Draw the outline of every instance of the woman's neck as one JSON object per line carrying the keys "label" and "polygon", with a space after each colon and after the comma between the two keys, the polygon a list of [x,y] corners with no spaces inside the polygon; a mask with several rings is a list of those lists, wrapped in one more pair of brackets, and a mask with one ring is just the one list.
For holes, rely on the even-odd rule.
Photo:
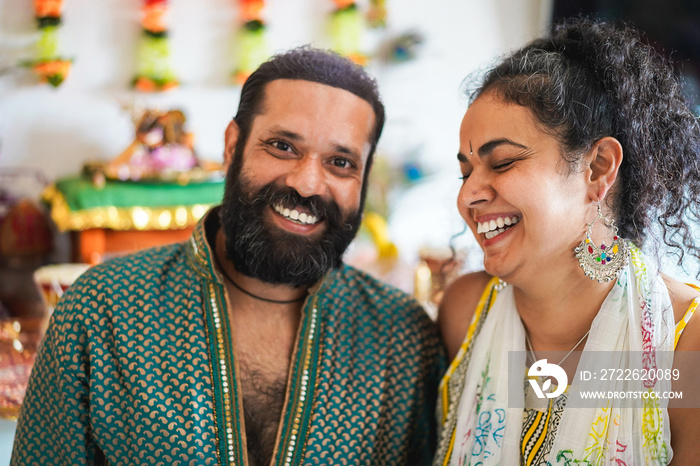
{"label": "woman's neck", "polygon": [[601,283],[588,279],[578,267],[565,270],[549,270],[521,283],[513,283],[515,304],[531,343],[536,350],[568,351],[589,329],[602,304],[615,282]]}

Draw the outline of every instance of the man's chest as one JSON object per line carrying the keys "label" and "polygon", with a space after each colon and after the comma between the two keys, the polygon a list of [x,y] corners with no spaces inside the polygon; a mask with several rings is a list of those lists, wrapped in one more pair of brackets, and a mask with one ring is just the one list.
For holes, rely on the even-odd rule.
{"label": "man's chest", "polygon": [[286,398],[288,376],[293,350],[293,342],[289,337],[285,338],[271,334],[261,334],[254,329],[234,333],[236,363],[240,390],[243,403],[243,413],[249,466],[269,465],[277,442],[277,436]]}

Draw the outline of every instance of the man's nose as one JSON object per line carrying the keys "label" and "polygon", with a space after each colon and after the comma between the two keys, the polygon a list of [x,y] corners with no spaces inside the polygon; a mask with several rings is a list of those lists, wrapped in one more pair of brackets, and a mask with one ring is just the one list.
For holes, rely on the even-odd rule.
{"label": "man's nose", "polygon": [[286,175],[286,185],[293,188],[303,197],[310,197],[314,195],[324,196],[326,188],[323,167],[321,158],[307,155],[296,161],[294,168]]}

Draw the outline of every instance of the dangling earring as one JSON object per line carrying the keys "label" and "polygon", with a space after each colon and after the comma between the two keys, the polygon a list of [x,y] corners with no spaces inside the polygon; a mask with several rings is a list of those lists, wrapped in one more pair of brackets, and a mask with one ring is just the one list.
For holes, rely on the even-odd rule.
{"label": "dangling earring", "polygon": [[[618,229],[615,225],[615,220],[603,216],[601,210],[600,202],[598,202],[597,215],[591,222],[587,224],[588,229],[584,238],[580,244],[574,249],[575,257],[579,259],[579,264],[586,276],[601,283],[616,279],[620,272],[628,263],[630,253],[629,248],[625,240],[618,237],[617,233]],[[591,239],[592,227],[597,220],[602,220],[605,225],[613,230],[613,241],[609,246],[602,242],[599,248]]]}

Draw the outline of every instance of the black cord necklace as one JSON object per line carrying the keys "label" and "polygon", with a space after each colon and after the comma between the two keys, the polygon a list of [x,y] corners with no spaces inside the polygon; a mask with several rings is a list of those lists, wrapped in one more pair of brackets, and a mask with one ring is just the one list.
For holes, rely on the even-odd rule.
{"label": "black cord necklace", "polygon": [[263,297],[254,294],[246,290],[239,285],[230,277],[221,264],[218,259],[216,253],[213,253],[214,260],[225,277],[232,285],[240,291],[249,296],[255,299],[275,304],[287,304],[299,302],[303,301],[307,297],[303,296],[297,299],[287,300],[276,300]]}

